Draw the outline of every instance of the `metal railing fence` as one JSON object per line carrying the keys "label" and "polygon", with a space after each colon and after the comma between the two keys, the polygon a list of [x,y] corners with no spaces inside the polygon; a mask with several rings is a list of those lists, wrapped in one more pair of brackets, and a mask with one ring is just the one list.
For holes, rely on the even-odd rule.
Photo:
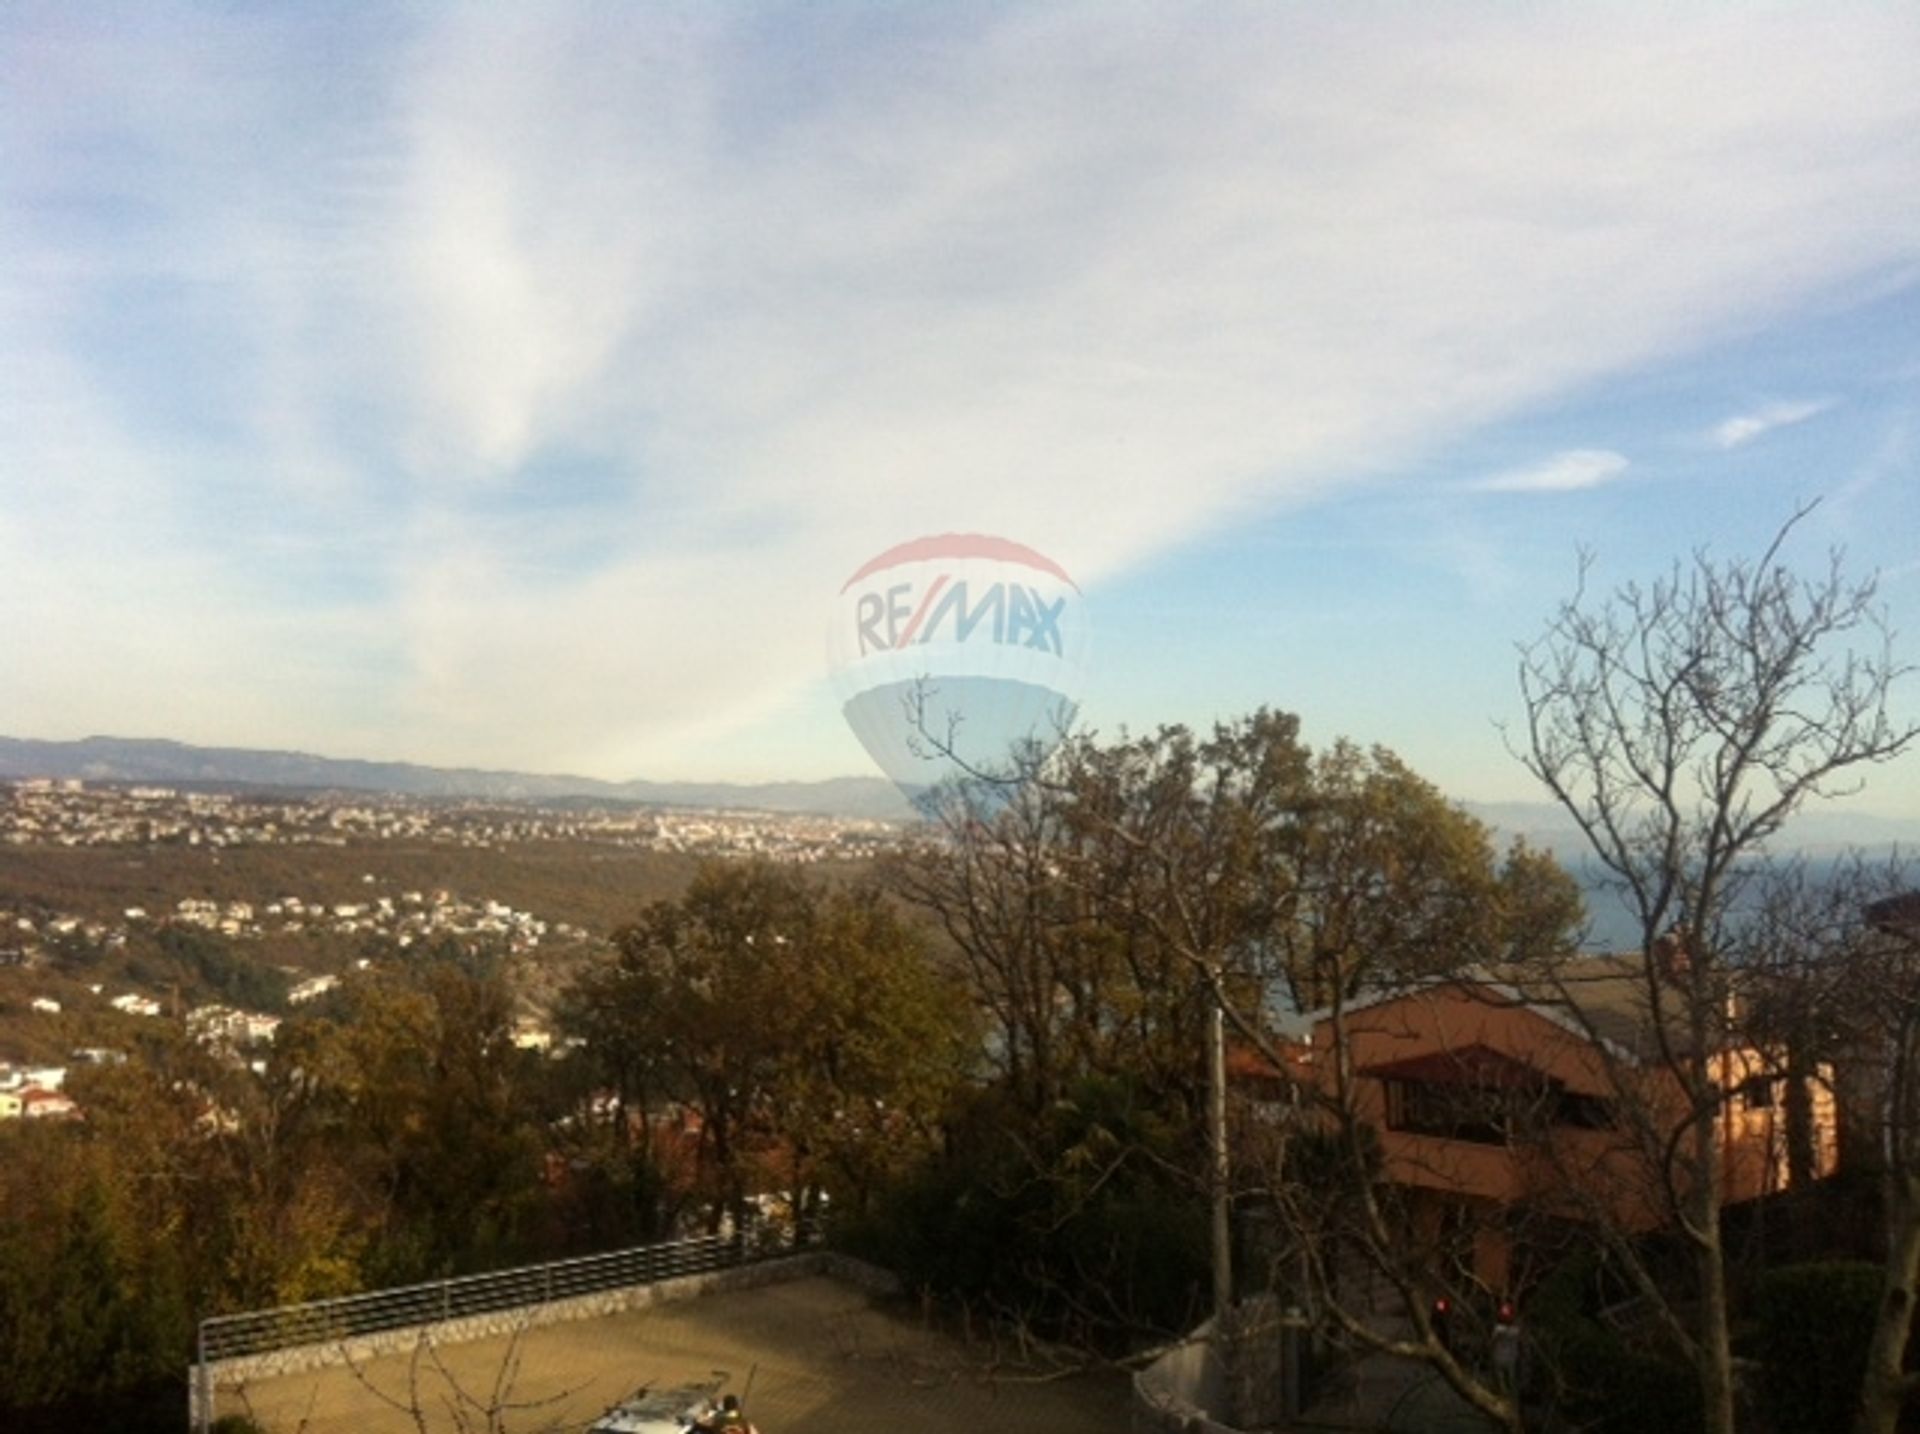
{"label": "metal railing fence", "polygon": [[737,1234],[689,1238],[574,1258],[349,1295],[278,1308],[209,1318],[199,1325],[199,1365],[204,1370],[210,1363],[303,1345],[331,1343],[377,1333],[503,1311],[748,1264],[796,1252],[818,1244],[818,1227],[806,1222],[796,1225],[770,1225]]}

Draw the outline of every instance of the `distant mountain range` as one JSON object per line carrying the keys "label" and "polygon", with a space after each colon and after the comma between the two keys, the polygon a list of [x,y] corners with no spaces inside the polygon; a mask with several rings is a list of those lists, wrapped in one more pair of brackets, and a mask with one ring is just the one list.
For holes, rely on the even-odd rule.
{"label": "distant mountain range", "polygon": [[199,747],[167,740],[91,737],[75,741],[44,741],[0,737],[0,780],[39,777],[231,787],[264,787],[377,792],[418,797],[537,801],[589,800],[682,807],[720,808],[891,819],[909,818],[912,812],[892,783],[878,777],[845,777],[821,781],[750,784],[646,781],[609,782],[590,778],[329,758],[301,752]]}

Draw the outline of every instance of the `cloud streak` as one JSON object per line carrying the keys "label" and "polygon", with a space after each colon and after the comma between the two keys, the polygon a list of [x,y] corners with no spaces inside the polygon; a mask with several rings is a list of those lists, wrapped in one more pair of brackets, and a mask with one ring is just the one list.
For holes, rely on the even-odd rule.
{"label": "cloud streak", "polygon": [[1624,455],[1610,450],[1576,449],[1558,453],[1538,463],[1492,475],[1471,485],[1478,491],[1506,493],[1537,493],[1574,491],[1594,488],[1613,481],[1628,469],[1630,462]]}
{"label": "cloud streak", "polygon": [[[0,34],[0,340],[0,563],[0,729],[54,735],[125,726],[136,711],[177,735],[624,775],[712,770],[711,744],[818,676],[827,597],[860,559],[901,536],[956,527],[1016,534],[1092,583],[1244,515],[1371,477],[1492,420],[1727,334],[1920,253],[1914,13],[1819,14],[1310,13],[1262,6],[1188,13],[1104,4],[932,11],[410,8],[401,16],[237,16],[157,8],[113,25],[59,5],[9,7]],[[1576,488],[1618,475],[1619,455],[1585,452],[1532,469],[1530,487]]]}
{"label": "cloud streak", "polygon": [[1802,400],[1771,403],[1750,412],[1729,417],[1714,427],[1708,436],[1711,445],[1723,450],[1729,450],[1745,445],[1772,431],[1801,423],[1830,410],[1836,403],[1832,400]]}

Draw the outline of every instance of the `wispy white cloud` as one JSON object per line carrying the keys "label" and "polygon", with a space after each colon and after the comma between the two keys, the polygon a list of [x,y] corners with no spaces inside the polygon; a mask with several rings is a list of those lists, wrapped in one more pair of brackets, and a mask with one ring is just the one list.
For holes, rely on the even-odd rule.
{"label": "wispy white cloud", "polygon": [[1749,412],[1729,417],[1714,427],[1709,434],[1709,441],[1718,448],[1731,449],[1744,445],[1771,431],[1803,422],[1833,408],[1836,401],[1829,399],[1774,402]]}
{"label": "wispy white cloud", "polygon": [[[105,21],[65,5],[25,3],[0,14],[0,561],[0,730],[56,733],[128,726],[133,712],[180,735],[612,773],[700,770],[712,732],[751,721],[817,674],[827,596],[861,557],[904,534],[958,527],[1012,532],[1096,580],[1257,507],[1295,501],[1530,405],[1736,331],[1920,252],[1920,94],[1911,83],[1920,11],[1551,13],[1128,7],[411,7],[399,12],[240,13],[154,6]],[[1619,454],[1573,453],[1506,483],[1566,489],[1617,476]]]}
{"label": "wispy white cloud", "polygon": [[1629,459],[1616,451],[1597,449],[1576,449],[1558,453],[1538,463],[1508,470],[1481,479],[1471,486],[1480,491],[1516,493],[1560,492],[1593,488],[1614,480],[1630,467]]}
{"label": "wispy white cloud", "polygon": [[1852,471],[1834,491],[1825,509],[1837,523],[1850,528],[1857,520],[1857,509],[1869,493],[1891,481],[1910,481],[1920,463],[1916,462],[1916,432],[1920,430],[1920,414],[1910,407],[1896,409]]}

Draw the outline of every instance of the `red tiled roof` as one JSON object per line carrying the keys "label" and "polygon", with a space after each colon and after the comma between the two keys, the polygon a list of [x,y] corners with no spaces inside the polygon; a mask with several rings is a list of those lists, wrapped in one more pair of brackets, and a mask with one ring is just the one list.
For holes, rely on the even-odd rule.
{"label": "red tiled roof", "polygon": [[[1290,1070],[1273,1062],[1264,1052],[1244,1044],[1229,1044],[1225,1054],[1226,1071],[1230,1080],[1290,1080],[1301,1077],[1298,1069]],[[1277,1053],[1291,1065],[1297,1068],[1305,1063],[1307,1053],[1304,1048],[1287,1043],[1277,1045]]]}

